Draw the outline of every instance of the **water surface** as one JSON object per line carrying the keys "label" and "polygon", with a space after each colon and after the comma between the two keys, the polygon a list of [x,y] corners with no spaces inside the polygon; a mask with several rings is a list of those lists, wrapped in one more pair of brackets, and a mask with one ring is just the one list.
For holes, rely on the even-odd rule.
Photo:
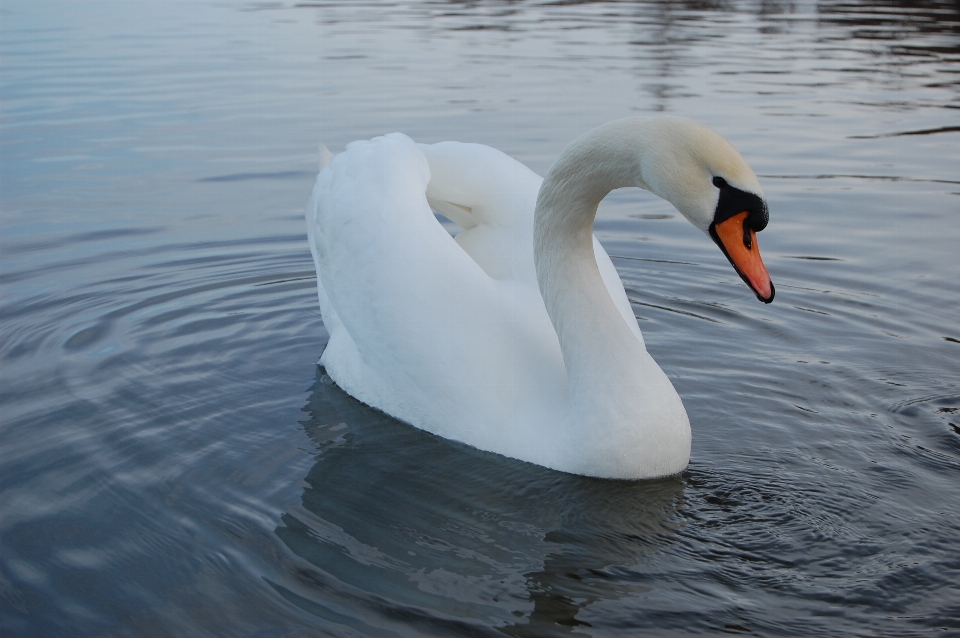
{"label": "water surface", "polygon": [[[0,634],[29,636],[558,635],[960,635],[960,250],[960,12],[952,2],[609,2],[10,2],[0,8],[0,403]],[[729,138],[757,171],[771,207],[771,224],[759,237],[778,295],[772,306],[759,305],[711,242],[664,202],[635,189],[616,191],[602,205],[596,230],[620,272],[650,350],[681,393],[693,427],[692,461],[684,475],[660,481],[608,482],[561,474],[438,439],[369,409],[342,393],[316,364],[325,342],[301,212],[316,171],[318,141],[339,152],[347,142],[400,129],[422,143],[450,139],[491,144],[543,173],[568,141],[598,123],[634,115],[681,114],[703,120]]]}

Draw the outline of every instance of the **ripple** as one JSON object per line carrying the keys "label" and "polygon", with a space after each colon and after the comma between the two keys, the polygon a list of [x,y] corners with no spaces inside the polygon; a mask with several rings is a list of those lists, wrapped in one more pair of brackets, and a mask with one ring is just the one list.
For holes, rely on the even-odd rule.
{"label": "ripple", "polygon": [[849,136],[849,139],[874,139],[886,137],[911,136],[920,135],[930,135],[955,132],[960,132],[960,126],[945,126],[935,128],[895,132],[872,135],[867,135]]}
{"label": "ripple", "polygon": [[315,176],[315,173],[308,171],[281,171],[277,172],[247,173],[239,173],[202,178],[197,180],[199,182],[214,183],[221,182],[234,182],[256,180],[282,180],[311,178]]}
{"label": "ripple", "polygon": [[[924,635],[957,630],[960,445],[955,174],[956,31],[960,16],[950,1],[794,4],[533,2],[497,3],[199,3],[186,12],[175,3],[66,3],[53,13],[31,3],[4,3],[0,245],[0,372],[1,592],[4,635],[593,635]],[[398,129],[423,142],[457,139],[491,144],[543,174],[568,142],[595,123],[632,114],[696,116],[728,137],[758,171],[772,211],[763,253],[779,291],[774,305],[759,305],[709,239],[680,220],[672,206],[636,189],[618,189],[601,204],[596,230],[619,270],[651,351],[682,396],[693,430],[692,464],[682,476],[652,482],[608,482],[561,474],[433,437],[363,405],[341,392],[316,364],[325,342],[301,211],[313,181],[318,138],[332,148]]]}

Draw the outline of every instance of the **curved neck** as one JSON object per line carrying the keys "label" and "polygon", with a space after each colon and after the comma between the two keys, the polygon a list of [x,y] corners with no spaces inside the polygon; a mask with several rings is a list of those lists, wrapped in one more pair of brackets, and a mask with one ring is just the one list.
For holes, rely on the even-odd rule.
{"label": "curved neck", "polygon": [[[596,211],[600,201],[613,189],[630,186],[649,188],[642,179],[643,152],[646,148],[647,128],[644,121],[631,118],[609,123],[589,131],[569,144],[548,172],[539,192],[535,215],[535,251],[541,247],[541,242],[549,243],[561,238],[575,238],[582,247],[591,234]],[[535,252],[535,259],[539,261],[539,255]]]}
{"label": "curved neck", "polygon": [[659,166],[667,155],[662,147],[666,137],[658,133],[657,125],[633,118],[612,122],[586,133],[568,146],[551,169],[541,186],[535,211],[534,230],[534,259],[539,286],[547,311],[558,336],[569,383],[568,414],[561,439],[569,455],[564,464],[573,471],[579,466],[592,475],[627,478],[662,476],[680,472],[688,463],[690,447],[689,421],[676,390],[645,349],[613,301],[597,266],[592,229],[599,203],[611,189],[634,185],[654,192],[663,191],[655,177],[645,179],[644,166]]}
{"label": "curved neck", "polygon": [[588,132],[570,144],[549,171],[540,189],[535,211],[534,230],[534,258],[539,286],[549,315],[558,335],[573,393],[584,386],[584,381],[621,373],[623,365],[631,363],[635,350],[643,348],[619,314],[602,281],[593,248],[593,225],[599,203],[612,189],[628,186],[647,187],[642,178],[642,156],[645,146],[646,128],[643,121],[631,118],[610,123]]}

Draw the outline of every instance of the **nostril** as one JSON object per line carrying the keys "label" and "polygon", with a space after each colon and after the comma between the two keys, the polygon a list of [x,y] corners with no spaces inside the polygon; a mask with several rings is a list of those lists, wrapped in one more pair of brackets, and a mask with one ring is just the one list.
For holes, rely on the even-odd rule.
{"label": "nostril", "polygon": [[743,242],[745,247],[749,250],[752,248],[752,237],[751,226],[749,220],[749,216],[744,218],[743,225]]}

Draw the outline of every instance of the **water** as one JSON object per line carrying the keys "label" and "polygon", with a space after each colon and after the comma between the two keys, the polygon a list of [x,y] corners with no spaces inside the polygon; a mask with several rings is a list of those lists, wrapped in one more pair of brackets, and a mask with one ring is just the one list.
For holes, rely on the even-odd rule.
{"label": "water", "polygon": [[[9,2],[0,9],[0,307],[3,322],[0,442],[0,633],[13,636],[562,635],[960,635],[960,319],[960,131],[960,16],[956,3],[862,2],[449,2],[445,3]],[[495,145],[542,173],[569,140],[595,124],[628,114],[688,114],[713,126],[733,142],[758,172],[771,206],[771,223],[759,239],[779,294],[771,306],[759,305],[709,240],[658,199],[634,189],[614,192],[601,208],[596,230],[621,273],[650,350],[682,394],[693,428],[692,462],[680,478],[638,483],[605,482],[561,474],[438,439],[370,410],[339,391],[315,364],[325,343],[301,211],[315,172],[320,138],[335,152],[352,140],[400,129],[423,143],[451,139]]]}

